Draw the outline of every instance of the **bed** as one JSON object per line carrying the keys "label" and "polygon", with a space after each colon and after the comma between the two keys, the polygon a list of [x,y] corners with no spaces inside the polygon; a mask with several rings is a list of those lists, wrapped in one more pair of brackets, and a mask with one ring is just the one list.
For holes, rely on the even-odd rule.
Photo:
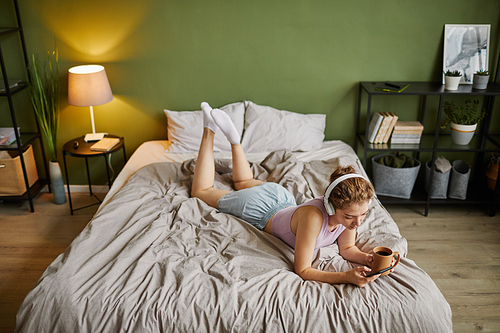
{"label": "bed", "polygon": [[[194,133],[201,132],[201,123],[185,133],[186,124],[198,124],[200,113],[166,110],[169,140],[144,142],[134,153],[118,176],[92,220],[68,248],[46,270],[35,287],[27,296],[18,312],[16,332],[356,332],[452,332],[450,307],[430,277],[411,260],[406,258],[408,247],[395,222],[377,199],[372,201],[366,219],[358,229],[357,246],[365,252],[377,246],[386,246],[402,254],[401,262],[392,274],[380,278],[363,288],[348,284],[336,285],[303,280],[293,272],[293,249],[275,237],[258,230],[240,219],[220,212],[190,195],[190,187],[197,154],[189,144],[200,144]],[[293,194],[299,204],[324,193],[331,170],[337,165],[354,165],[358,172],[367,176],[352,148],[341,141],[324,141],[324,115],[303,115],[241,101],[222,108],[231,116],[243,136],[242,143],[256,178],[282,184]],[[329,271],[344,271],[356,266],[340,257],[337,244],[314,251],[313,267]],[[227,143],[216,133],[216,187],[231,189],[231,163]],[[284,132],[269,130],[276,121],[294,136],[283,138]]]}

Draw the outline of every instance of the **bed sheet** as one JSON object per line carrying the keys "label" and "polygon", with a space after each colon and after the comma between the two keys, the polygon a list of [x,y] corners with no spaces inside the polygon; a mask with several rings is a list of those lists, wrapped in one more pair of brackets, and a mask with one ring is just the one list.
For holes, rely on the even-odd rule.
{"label": "bed sheet", "polygon": [[[157,160],[172,158],[158,142],[145,144],[132,156],[92,221],[62,254],[47,268],[35,287],[27,296],[18,312],[16,332],[328,332],[452,332],[450,307],[431,278],[412,261],[406,258],[407,242],[400,234],[396,224],[378,200],[373,200],[365,220],[358,229],[357,246],[366,252],[380,245],[388,246],[404,255],[394,272],[363,288],[347,284],[335,285],[303,280],[293,272],[293,249],[275,237],[261,231],[233,216],[219,212],[198,199],[190,197],[190,187],[196,160],[177,156],[179,162],[162,162]],[[312,155],[277,151],[265,156],[249,156],[255,178],[280,183],[292,193],[299,204],[322,194],[328,184],[327,178],[336,165],[352,164],[363,173],[351,148],[344,143],[333,141]],[[340,272],[356,266],[340,257],[337,244],[315,251],[312,266],[322,270]],[[231,189],[231,160],[219,157],[215,162],[216,168],[215,187]]]}

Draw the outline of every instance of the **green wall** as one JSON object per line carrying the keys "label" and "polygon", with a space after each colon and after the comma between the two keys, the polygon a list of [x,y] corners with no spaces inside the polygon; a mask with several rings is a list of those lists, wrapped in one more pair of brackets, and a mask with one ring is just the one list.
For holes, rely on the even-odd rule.
{"label": "green wall", "polygon": [[[67,105],[67,70],[74,65],[97,63],[105,66],[115,98],[110,103],[94,108],[96,130],[124,136],[129,157],[143,141],[166,138],[166,122],[163,109],[182,110],[197,110],[202,100],[217,106],[246,99],[260,104],[302,113],[322,113],[327,115],[326,139],[342,139],[352,145],[354,140],[357,89],[359,81],[386,80],[439,81],[442,65],[443,32],[445,23],[491,24],[490,69],[495,70],[499,52],[498,42],[500,2],[489,0],[404,1],[400,0],[373,1],[267,0],[242,1],[230,0],[99,0],[20,0],[20,4],[28,51],[42,54],[58,45],[60,59],[61,103],[60,151],[64,142],[91,131],[89,109]],[[403,119],[413,120],[419,107],[418,99],[410,98],[380,101],[379,110],[396,112]],[[86,184],[83,161],[69,158],[71,184]],[[92,169],[99,177],[96,183],[105,184],[105,170],[100,159],[92,164]],[[4,13],[0,17],[0,25],[13,19]],[[28,114],[24,116],[25,127],[31,126]],[[121,154],[116,154],[114,161],[120,167]],[[26,97],[19,104],[27,104]]]}

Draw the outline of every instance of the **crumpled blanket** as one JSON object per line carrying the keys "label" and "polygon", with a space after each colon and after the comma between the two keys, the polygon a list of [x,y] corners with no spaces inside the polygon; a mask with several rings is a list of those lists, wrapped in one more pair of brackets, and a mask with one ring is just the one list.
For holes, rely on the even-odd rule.
{"label": "crumpled blanket", "polygon": [[[452,332],[450,307],[430,277],[411,260],[404,258],[407,248],[406,240],[400,235],[396,224],[377,200],[373,201],[365,221],[358,230],[357,246],[367,252],[376,246],[385,245],[404,255],[394,273],[380,278],[363,289],[350,284],[336,285],[303,280],[293,272],[293,249],[275,237],[259,230],[239,219],[221,212],[190,196],[191,181],[196,161],[190,160],[183,163],[160,163],[149,165],[138,171],[108,203],[102,207],[91,222],[72,243],[46,270],[34,289],[27,296],[18,312],[16,332],[328,332]],[[349,162],[351,158],[341,157],[326,161],[297,162],[290,152],[278,151],[270,154],[262,163],[250,165],[257,179],[279,182],[287,188],[300,203],[323,194],[330,173],[338,163]],[[337,244],[315,251],[313,266],[328,271],[344,271],[355,266],[339,256]],[[216,160],[216,184],[218,188],[231,189],[231,163],[227,160]]]}

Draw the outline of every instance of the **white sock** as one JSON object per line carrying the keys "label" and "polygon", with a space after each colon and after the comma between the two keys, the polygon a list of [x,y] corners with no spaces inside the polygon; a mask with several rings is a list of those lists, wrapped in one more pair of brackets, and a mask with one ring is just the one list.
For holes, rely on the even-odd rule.
{"label": "white sock", "polygon": [[201,109],[202,107],[204,117],[203,118],[203,122],[204,122],[203,126],[205,129],[205,127],[209,128],[212,132],[216,133],[217,129],[218,128],[211,115],[212,108],[210,106],[207,102],[202,102],[201,105]]}
{"label": "white sock", "polygon": [[217,125],[222,131],[225,135],[228,140],[231,144],[236,145],[240,143],[240,136],[230,117],[223,111],[219,109],[214,109],[210,112],[214,121]]}

